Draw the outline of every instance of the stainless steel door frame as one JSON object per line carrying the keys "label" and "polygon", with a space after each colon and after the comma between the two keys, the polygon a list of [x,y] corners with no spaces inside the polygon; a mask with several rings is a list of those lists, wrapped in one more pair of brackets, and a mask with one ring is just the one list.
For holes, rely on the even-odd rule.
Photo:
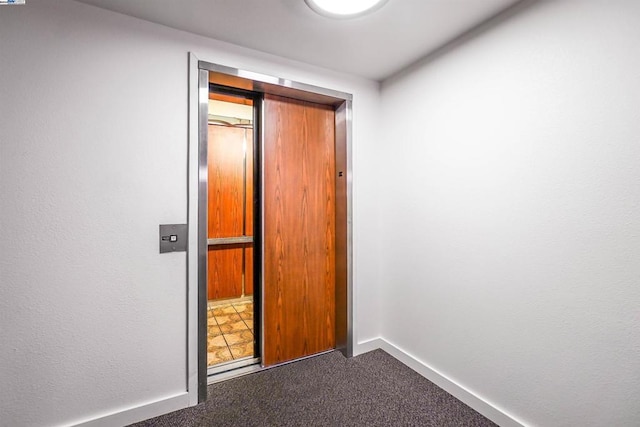
{"label": "stainless steel door frame", "polygon": [[[339,189],[345,209],[343,216],[344,227],[336,231],[341,242],[345,265],[344,280],[336,282],[336,348],[348,357],[353,355],[354,336],[353,325],[353,238],[352,215],[352,95],[320,87],[203,61],[190,54],[190,67],[198,69],[197,92],[191,87],[195,83],[190,80],[190,95],[197,94],[198,142],[190,136],[189,159],[189,219],[197,221],[197,227],[190,223],[189,232],[190,241],[198,243],[189,246],[192,258],[197,257],[197,266],[192,262],[188,263],[189,275],[189,306],[191,310],[197,306],[197,314],[189,313],[190,325],[197,319],[197,368],[198,402],[206,400],[207,372],[206,340],[207,336],[207,249],[208,245],[207,226],[207,182],[208,178],[207,159],[207,122],[209,82],[209,73],[218,73],[238,82],[237,87],[260,93],[268,93],[333,106],[336,112],[336,149],[341,149],[341,154],[337,160],[345,177],[343,188]],[[262,123],[261,107],[256,122],[256,130]],[[189,364],[194,363],[194,356],[188,356]],[[190,377],[187,383],[191,386],[196,382]],[[190,111],[190,130],[193,126],[192,114]],[[193,340],[192,327],[190,327],[189,340]],[[197,283],[197,292],[191,287]],[[253,292],[262,291],[261,286]],[[194,348],[190,341],[188,349]],[[260,236],[256,236],[256,241],[261,241]],[[192,163],[197,157],[197,165]],[[197,186],[197,191],[193,191],[193,186]],[[197,303],[193,300],[197,293]],[[253,220],[262,219],[261,215]],[[191,108],[195,102],[190,102]],[[195,370],[189,369],[190,374]]]}

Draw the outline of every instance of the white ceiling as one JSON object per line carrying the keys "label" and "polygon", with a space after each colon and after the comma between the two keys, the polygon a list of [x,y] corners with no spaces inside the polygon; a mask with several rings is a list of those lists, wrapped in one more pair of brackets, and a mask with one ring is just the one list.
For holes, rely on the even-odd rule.
{"label": "white ceiling", "polygon": [[376,80],[382,80],[418,60],[447,42],[517,2],[517,0],[389,0],[386,5],[372,14],[349,20],[336,20],[321,16],[310,10],[302,0],[79,0],[78,1],[189,32],[311,64]]}

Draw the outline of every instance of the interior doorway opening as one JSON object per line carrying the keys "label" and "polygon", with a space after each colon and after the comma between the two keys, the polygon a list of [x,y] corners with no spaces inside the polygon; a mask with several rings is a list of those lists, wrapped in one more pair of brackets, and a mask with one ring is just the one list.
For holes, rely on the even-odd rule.
{"label": "interior doorway opening", "polygon": [[259,357],[254,300],[255,276],[255,259],[254,255],[255,239],[254,219],[256,215],[255,154],[255,97],[238,94],[222,89],[210,88],[208,103],[207,126],[207,172],[208,176],[207,201],[207,373],[211,375],[259,363]]}

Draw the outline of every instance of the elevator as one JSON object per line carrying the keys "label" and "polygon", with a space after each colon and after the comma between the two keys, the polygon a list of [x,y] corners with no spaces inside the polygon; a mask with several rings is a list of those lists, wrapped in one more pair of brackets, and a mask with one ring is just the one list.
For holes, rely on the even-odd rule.
{"label": "elevator", "polygon": [[[209,375],[209,380],[266,368],[337,349],[351,356],[351,234],[350,119],[351,95],[278,79],[254,73],[245,73],[223,66],[199,61],[199,208],[198,212],[199,318],[199,397],[206,391],[202,380],[203,372]],[[229,350],[214,354],[225,344]]]}

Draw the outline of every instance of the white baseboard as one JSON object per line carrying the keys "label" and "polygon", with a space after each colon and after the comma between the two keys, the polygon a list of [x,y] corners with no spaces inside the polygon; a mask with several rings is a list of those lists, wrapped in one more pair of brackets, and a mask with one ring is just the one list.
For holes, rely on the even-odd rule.
{"label": "white baseboard", "polygon": [[495,423],[502,427],[525,427],[525,424],[503,410],[452,380],[446,376],[395,345],[382,338],[378,338],[357,344],[355,353],[360,354],[377,349],[381,349],[394,357],[404,364],[449,393],[470,407]]}
{"label": "white baseboard", "polygon": [[176,395],[130,407],[114,412],[104,414],[82,421],[71,424],[74,426],[91,427],[107,427],[122,426],[145,420],[153,417],[171,412],[188,407],[190,401],[188,392],[184,392]]}
{"label": "white baseboard", "polygon": [[382,342],[385,341],[381,338],[376,338],[365,341],[357,343],[354,347],[354,356],[366,353],[374,350],[382,348]]}
{"label": "white baseboard", "polygon": [[[401,362],[495,423],[502,427],[525,427],[525,424],[476,394],[462,386],[415,357],[383,338],[376,338],[357,344],[354,349],[354,356],[378,349],[383,350]],[[106,427],[121,426],[144,420],[190,406],[189,393],[185,392],[162,399],[123,409],[119,411],[94,417],[90,419],[74,423],[71,425],[86,427]]]}

